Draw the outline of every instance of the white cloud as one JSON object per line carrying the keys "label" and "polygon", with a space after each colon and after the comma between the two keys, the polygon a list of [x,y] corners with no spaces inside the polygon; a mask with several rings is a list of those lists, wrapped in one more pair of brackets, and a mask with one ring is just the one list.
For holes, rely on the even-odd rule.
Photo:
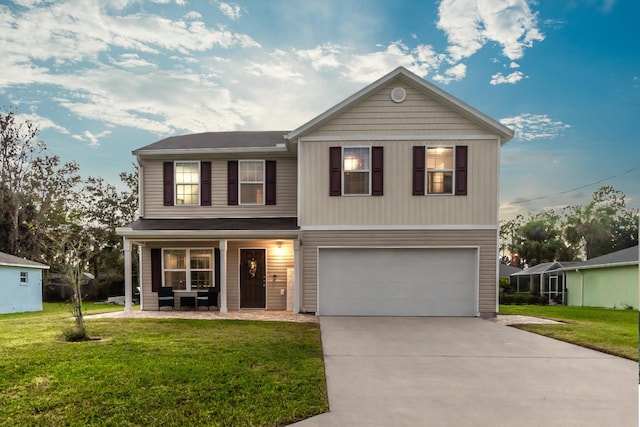
{"label": "white cloud", "polygon": [[438,28],[445,32],[449,41],[448,51],[453,62],[457,62],[474,54],[489,42],[494,42],[502,46],[502,54],[510,60],[520,59],[524,54],[525,48],[531,47],[535,41],[541,41],[545,38],[538,28],[537,13],[532,13],[527,0],[442,0],[439,7]]}
{"label": "white cloud", "polygon": [[23,11],[0,7],[0,49],[4,54],[3,60],[6,65],[23,66],[33,60],[47,61],[52,60],[59,64],[91,60],[95,61],[100,53],[119,48],[139,53],[143,52],[157,54],[162,50],[168,50],[186,54],[193,52],[200,52],[216,48],[228,49],[233,47],[248,48],[259,47],[258,43],[246,34],[232,32],[223,27],[209,28],[200,20],[186,22],[180,19],[173,20],[157,15],[118,11],[120,15],[115,14],[100,2],[87,2],[80,0],[66,0],[39,7],[30,7]]}
{"label": "white cloud", "polygon": [[508,84],[514,84],[526,77],[521,71],[517,71],[505,76],[499,72],[493,75],[490,82],[491,85]]}
{"label": "white cloud", "polygon": [[466,76],[466,72],[467,68],[465,64],[460,63],[456,65],[449,68],[445,71],[443,75],[439,74],[434,76],[434,80],[444,84],[447,84],[453,81],[460,81]]}
{"label": "white cloud", "polygon": [[88,147],[96,148],[100,146],[100,139],[105,137],[111,134],[111,131],[108,130],[95,134],[87,130],[81,135],[75,134],[71,137],[79,141],[88,142]]}
{"label": "white cloud", "polygon": [[509,66],[510,68],[515,69],[520,68],[520,65],[519,64],[515,62],[511,62]]}
{"label": "white cloud", "polygon": [[202,14],[198,13],[200,12],[193,11],[191,11],[186,14],[185,14],[183,18],[191,20],[197,20],[202,19]]}
{"label": "white cloud", "polygon": [[43,117],[37,114],[31,113],[20,113],[16,115],[17,122],[22,122],[29,121],[36,125],[40,131],[47,129],[52,129],[62,134],[69,134],[69,131],[64,127],[57,124],[49,118]]}
{"label": "white cloud", "polygon": [[404,66],[419,75],[426,76],[435,66],[439,66],[441,62],[441,56],[436,54],[431,47],[427,45],[419,46],[413,50],[409,49],[406,45],[399,41],[390,44],[382,50],[365,54],[358,54],[349,56],[348,60],[344,62],[346,69],[342,74],[351,81],[362,83],[370,83],[374,81],[398,66]]}
{"label": "white cloud", "polygon": [[293,51],[300,59],[309,61],[315,70],[328,69],[335,69],[337,68],[342,64],[338,58],[344,49],[340,46],[329,44],[325,44],[311,49],[299,50],[294,49]]}
{"label": "white cloud", "polygon": [[235,20],[239,19],[241,15],[241,7],[234,3],[229,3],[220,1],[217,2],[219,10],[227,17],[230,19]]}
{"label": "white cloud", "polygon": [[150,67],[157,67],[154,63],[148,61],[140,58],[138,54],[123,54],[119,56],[119,60],[114,59],[110,57],[109,59],[112,64],[122,67],[127,68]]}
{"label": "white cloud", "polygon": [[561,135],[563,131],[570,128],[571,126],[560,121],[553,120],[546,115],[539,115],[527,113],[514,117],[501,119],[500,122],[506,126],[512,128],[515,132],[516,138],[525,141],[530,141],[538,139],[549,139],[556,138]]}

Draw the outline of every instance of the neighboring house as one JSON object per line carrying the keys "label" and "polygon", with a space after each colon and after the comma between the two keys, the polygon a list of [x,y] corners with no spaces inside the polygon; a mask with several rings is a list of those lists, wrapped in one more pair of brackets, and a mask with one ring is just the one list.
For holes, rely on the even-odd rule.
{"label": "neighboring house", "polygon": [[500,263],[499,266],[499,279],[509,279],[510,284],[515,291],[517,284],[515,277],[512,277],[513,274],[522,271],[522,269],[518,267],[513,266]]}
{"label": "neighboring house", "polygon": [[639,248],[636,246],[591,259],[562,270],[566,275],[568,295],[568,305],[575,306],[585,306],[619,308],[638,307],[639,261]]}
{"label": "neighboring house", "polygon": [[564,262],[553,261],[539,264],[522,270],[511,275],[512,281],[515,277],[515,284],[514,291],[519,292],[531,292],[543,296],[550,302],[554,301],[555,303],[566,304],[566,275],[563,269],[578,263],[576,262]]}
{"label": "neighboring house", "polygon": [[33,311],[42,311],[42,270],[49,269],[49,266],[4,253],[0,251],[0,314]]}
{"label": "neighboring house", "polygon": [[127,310],[131,303],[131,244],[140,246],[142,309],[157,310],[160,286],[173,286],[177,309],[183,297],[193,296],[196,290],[214,286],[220,290],[219,311],[250,309],[287,310],[325,315],[492,316],[497,312],[497,248],[500,148],[514,136],[511,130],[404,68],[400,67],[293,131],[217,132],[171,137],[135,150],[140,172],[139,220],[117,231],[124,238]]}

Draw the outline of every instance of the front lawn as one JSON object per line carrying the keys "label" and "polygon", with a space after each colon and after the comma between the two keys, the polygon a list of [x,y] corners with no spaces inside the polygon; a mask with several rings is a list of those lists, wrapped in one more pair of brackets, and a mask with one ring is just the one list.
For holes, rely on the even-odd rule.
{"label": "front lawn", "polygon": [[[199,425],[216,426],[281,426],[327,411],[328,407],[319,326],[315,324],[221,320],[141,319],[86,319],[89,336],[102,338],[98,341],[67,343],[59,338],[63,330],[73,324],[69,311],[56,305],[46,305],[44,313],[33,313],[0,315],[0,419],[3,425],[16,426],[28,425],[37,426],[65,425],[70,426],[112,425],[167,426]],[[90,314],[112,308],[87,304],[86,311]]]}
{"label": "front lawn", "polygon": [[638,310],[618,310],[601,308],[587,307],[547,306],[524,305],[500,305],[500,315],[521,315],[532,316],[561,321],[563,325],[515,325],[517,328],[618,356],[638,361]]}

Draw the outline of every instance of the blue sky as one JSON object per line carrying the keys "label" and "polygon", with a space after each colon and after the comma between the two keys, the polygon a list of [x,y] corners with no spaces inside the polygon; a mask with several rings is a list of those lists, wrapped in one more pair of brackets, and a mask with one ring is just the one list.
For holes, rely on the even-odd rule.
{"label": "blue sky", "polygon": [[501,215],[506,219],[516,213],[588,202],[597,186],[608,183],[625,192],[630,206],[640,207],[640,25],[640,2],[633,0],[565,0],[549,1],[503,0],[448,0],[436,1],[394,0],[252,1],[188,0],[41,0],[0,1],[0,105],[17,107],[20,114],[41,126],[41,136],[51,152],[66,160],[78,160],[83,176],[100,176],[116,184],[119,172],[131,170],[131,150],[171,135],[208,131],[294,129],[401,64],[516,131],[516,136],[502,151]]}

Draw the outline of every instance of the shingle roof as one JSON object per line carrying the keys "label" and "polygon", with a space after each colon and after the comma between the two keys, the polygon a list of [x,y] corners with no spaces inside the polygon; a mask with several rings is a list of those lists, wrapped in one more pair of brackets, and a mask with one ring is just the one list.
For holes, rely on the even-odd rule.
{"label": "shingle roof", "polygon": [[624,265],[638,263],[639,257],[639,248],[636,244],[636,246],[628,248],[611,253],[585,261],[571,267],[576,269],[591,268],[622,264]]}
{"label": "shingle roof", "polygon": [[570,267],[581,263],[579,262],[567,262],[565,261],[559,262],[548,262],[539,264],[525,269],[519,272],[511,274],[514,276],[523,276],[541,274],[552,271],[559,270],[563,268]]}
{"label": "shingle roof", "polygon": [[246,148],[244,149],[259,148],[274,148],[285,143],[284,136],[288,131],[262,131],[254,132],[232,131],[230,132],[209,132],[169,137],[133,151],[133,154],[165,150],[192,150],[215,149]]}
{"label": "shingle roof", "polygon": [[28,267],[44,269],[49,269],[49,266],[12,255],[0,251],[0,265],[9,266]]}
{"label": "shingle roof", "polygon": [[513,274],[522,271],[522,269],[517,267],[512,266],[503,264],[499,264],[499,277],[509,277]]}

